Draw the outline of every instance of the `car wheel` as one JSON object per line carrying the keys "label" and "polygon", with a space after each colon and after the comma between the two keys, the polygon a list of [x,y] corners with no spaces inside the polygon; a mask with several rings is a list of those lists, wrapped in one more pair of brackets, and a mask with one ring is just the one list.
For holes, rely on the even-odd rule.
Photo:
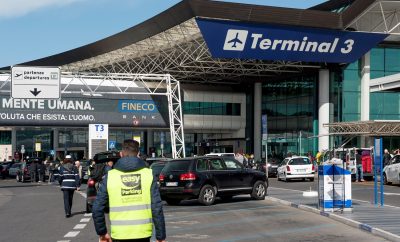
{"label": "car wheel", "polygon": [[286,175],[286,172],[285,174],[285,182],[289,182],[289,180]]}
{"label": "car wheel", "polygon": [[204,185],[206,186],[203,186],[200,192],[199,196],[198,201],[204,205],[208,206],[213,204],[215,200],[215,191],[213,187],[209,185]]}
{"label": "car wheel", "polygon": [[180,199],[165,199],[165,201],[166,201],[168,205],[179,205],[181,201]]}
{"label": "car wheel", "polygon": [[92,213],[92,205],[91,205],[86,202],[86,213]]}
{"label": "car wheel", "polygon": [[256,200],[264,200],[266,195],[267,188],[265,182],[261,181],[257,181],[254,185],[252,190],[251,197]]}
{"label": "car wheel", "polygon": [[310,182],[313,182],[314,180],[314,178],[309,178]]}

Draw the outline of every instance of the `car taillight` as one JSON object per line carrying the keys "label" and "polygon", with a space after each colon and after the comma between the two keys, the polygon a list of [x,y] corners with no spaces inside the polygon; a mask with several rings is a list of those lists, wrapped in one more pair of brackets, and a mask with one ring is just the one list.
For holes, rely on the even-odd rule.
{"label": "car taillight", "polygon": [[290,166],[286,166],[288,172],[290,172]]}
{"label": "car taillight", "polygon": [[180,175],[180,179],[181,181],[186,180],[194,180],[196,179],[196,175],[193,173],[188,172],[190,173],[185,173]]}
{"label": "car taillight", "polygon": [[159,182],[163,182],[165,178],[165,175],[161,173],[159,176]]}
{"label": "car taillight", "polygon": [[88,182],[88,186],[91,187],[95,186],[95,181],[93,179],[89,179]]}
{"label": "car taillight", "polygon": [[312,167],[312,171],[315,171],[315,168],[313,164]]}

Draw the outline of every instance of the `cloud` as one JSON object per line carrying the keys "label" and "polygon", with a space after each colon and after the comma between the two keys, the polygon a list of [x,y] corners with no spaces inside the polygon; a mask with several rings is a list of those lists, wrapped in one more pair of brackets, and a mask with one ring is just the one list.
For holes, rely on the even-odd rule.
{"label": "cloud", "polygon": [[58,7],[67,5],[81,0],[0,0],[0,17],[7,18],[17,17],[22,16],[35,11],[48,7]]}

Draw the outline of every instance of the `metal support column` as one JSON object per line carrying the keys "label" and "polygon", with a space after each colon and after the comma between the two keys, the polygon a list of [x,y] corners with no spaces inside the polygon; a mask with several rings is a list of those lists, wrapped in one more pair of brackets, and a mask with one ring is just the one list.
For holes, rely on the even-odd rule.
{"label": "metal support column", "polygon": [[318,142],[318,150],[321,151],[329,148],[329,129],[322,124],[329,124],[330,113],[329,92],[329,70],[325,69],[321,69],[319,72],[319,97],[318,104],[319,102],[318,119],[319,123],[318,126],[319,135]]}
{"label": "metal support column", "polygon": [[17,147],[17,140],[16,133],[16,129],[14,126],[11,131],[11,137],[12,153],[11,151],[12,155],[13,156],[14,156],[14,152],[21,149],[19,148],[21,147]]}
{"label": "metal support column", "polygon": [[253,125],[254,129],[254,160],[256,161],[261,159],[261,147],[262,139],[261,135],[262,129],[261,123],[262,119],[262,86],[261,82],[258,82],[254,83],[254,121]]}
{"label": "metal support column", "polygon": [[[368,52],[362,57],[361,76],[361,98],[360,102],[361,110],[361,120],[359,121],[367,121],[369,120],[370,112],[370,52]],[[368,144],[367,137],[361,137],[361,146],[365,148]]]}

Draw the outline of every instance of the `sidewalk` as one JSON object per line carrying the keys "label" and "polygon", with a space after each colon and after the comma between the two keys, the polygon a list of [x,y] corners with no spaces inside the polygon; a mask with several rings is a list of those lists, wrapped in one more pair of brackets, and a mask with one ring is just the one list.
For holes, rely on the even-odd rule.
{"label": "sidewalk", "polygon": [[279,188],[269,187],[268,192],[267,200],[274,201],[289,206],[316,213],[333,219],[346,224],[392,241],[400,241],[400,208],[385,206],[387,207],[376,207],[372,204],[364,202],[354,201],[353,199],[353,211],[344,213],[338,212],[331,213],[321,212],[318,208],[318,198],[316,197],[311,198],[303,197],[302,192],[293,190]]}

